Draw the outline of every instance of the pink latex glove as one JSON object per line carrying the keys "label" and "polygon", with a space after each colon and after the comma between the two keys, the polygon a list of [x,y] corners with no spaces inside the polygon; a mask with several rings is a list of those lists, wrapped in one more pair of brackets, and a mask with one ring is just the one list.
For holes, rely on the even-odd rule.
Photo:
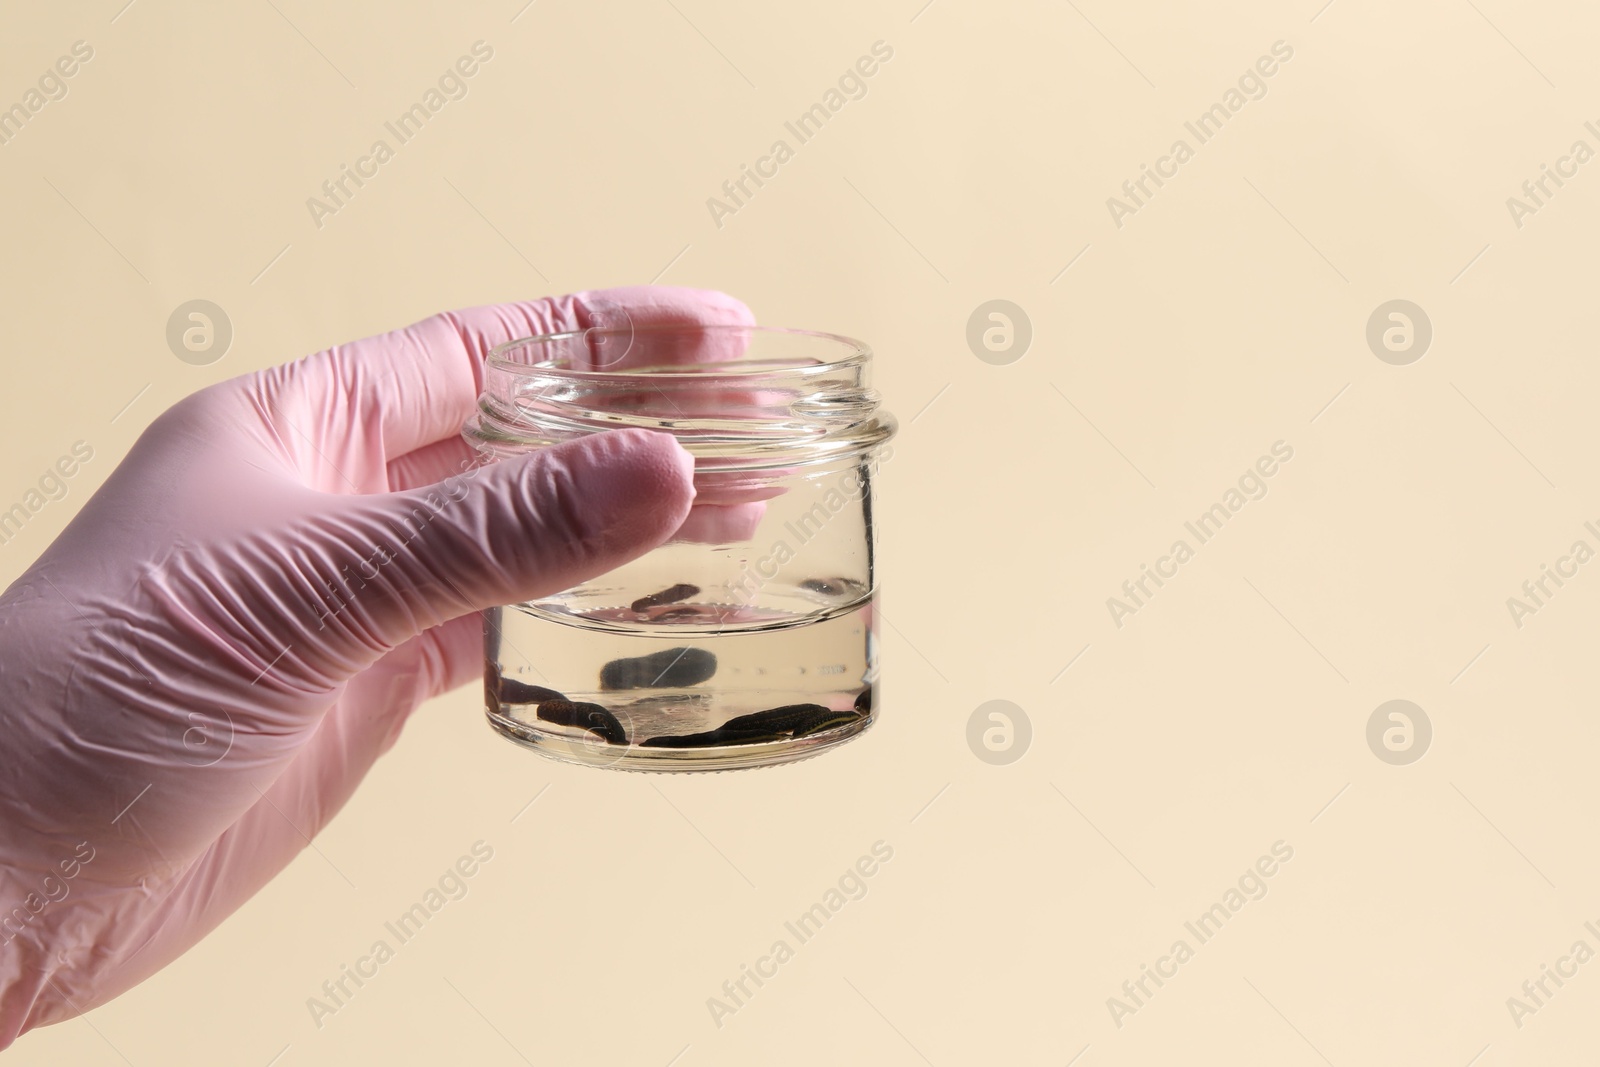
{"label": "pink latex glove", "polygon": [[745,305],[719,292],[637,287],[457,312],[205,389],[162,414],[46,553],[0,599],[0,686],[6,722],[0,737],[0,1049],[28,1029],[75,1016],[124,992],[194,945],[290,862],[338,811],[420,702],[482,676],[481,609],[554,593],[616,567],[669,539],[692,511],[692,459],[667,435],[635,430],[609,432],[480,469],[458,431],[474,409],[487,350],[517,337],[615,322],[620,309],[636,323],[753,322]]}

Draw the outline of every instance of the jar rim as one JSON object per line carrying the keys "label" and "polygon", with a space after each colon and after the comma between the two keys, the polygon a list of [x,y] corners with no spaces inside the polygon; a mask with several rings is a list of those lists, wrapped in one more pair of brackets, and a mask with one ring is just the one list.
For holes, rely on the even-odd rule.
{"label": "jar rim", "polygon": [[[777,374],[792,375],[823,374],[843,368],[863,366],[873,354],[866,342],[840,334],[796,328],[747,324],[673,323],[638,325],[630,323],[626,326],[600,326],[548,333],[515,339],[492,348],[485,358],[486,365],[509,374],[533,374],[587,381],[635,380],[652,375],[697,375],[709,380],[721,378],[746,379]],[[587,343],[598,337],[632,338],[639,334],[663,335],[691,331],[730,335],[736,331],[765,336],[807,337],[844,346],[846,353],[838,358],[803,361],[796,359],[762,361],[759,365],[740,369],[737,362],[729,361],[676,364],[669,367],[654,366],[644,370],[579,369],[556,366],[554,359],[533,363],[506,358],[507,352],[527,346],[580,340]]]}

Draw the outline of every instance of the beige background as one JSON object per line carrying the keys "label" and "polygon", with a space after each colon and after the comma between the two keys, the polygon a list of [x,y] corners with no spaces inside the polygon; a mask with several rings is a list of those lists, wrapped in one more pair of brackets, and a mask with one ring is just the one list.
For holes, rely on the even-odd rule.
{"label": "beige background", "polygon": [[[880,727],[835,755],[783,770],[667,779],[567,769],[493,737],[469,689],[425,707],[346,810],[282,877],[174,967],[85,1019],[25,1036],[9,1057],[17,1064],[617,1063],[666,1064],[1567,1064],[1593,1060],[1600,963],[1588,964],[1519,1029],[1505,1002],[1600,920],[1594,666],[1600,563],[1587,566],[1518,630],[1505,602],[1600,518],[1592,317],[1600,161],[1587,165],[1519,229],[1505,203],[1600,117],[1589,8],[1492,0],[1125,6],[1103,0],[752,5],[716,0],[348,5],[99,0],[7,6],[0,38],[0,101],[10,104],[80,38],[96,55],[0,154],[0,303],[7,326],[0,499],[9,505],[79,438],[97,457],[0,557],[8,581],[37,556],[160,409],[202,385],[458,306],[653,280],[735,291],[767,321],[865,337],[903,431],[883,480],[884,708]],[[480,38],[495,58],[320,231],[304,203]],[[1295,458],[1135,616],[1116,628],[1104,604],[1280,438]],[[320,1030],[305,1004],[480,838],[495,859]],[[880,39],[895,57],[720,230],[704,203]],[[895,858],[720,1029],[705,1004],[880,838]],[[1294,58],[1120,230],[1105,204],[1280,39]],[[1281,839],[1294,859],[1120,1029],[1105,1003]],[[236,339],[213,366],[180,363],[163,338],[169,313],[195,297],[224,307]],[[1435,336],[1420,362],[1392,367],[1366,346],[1368,315],[1397,297],[1424,308]],[[1421,761],[1394,767],[1367,748],[1368,716],[1395,697],[1425,708],[1435,736]],[[969,314],[996,297],[1026,309],[1035,338],[1016,363],[982,363],[964,340]],[[1034,734],[1023,759],[995,767],[967,747],[968,717],[992,698],[1023,707]]]}

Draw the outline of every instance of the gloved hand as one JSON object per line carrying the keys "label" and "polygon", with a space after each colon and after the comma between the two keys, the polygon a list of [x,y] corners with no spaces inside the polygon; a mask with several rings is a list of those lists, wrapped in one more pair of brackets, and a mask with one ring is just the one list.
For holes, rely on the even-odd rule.
{"label": "gloved hand", "polygon": [[486,351],[515,337],[615,323],[619,312],[639,324],[753,321],[746,306],[725,294],[673,288],[631,288],[460,311],[205,389],[164,412],[46,553],[0,599],[0,680],[6,727],[0,734],[0,1049],[29,1028],[75,1016],[126,991],[192,946],[280,871],[339,810],[421,701],[482,676],[481,608],[549,595],[616,567],[660,544],[685,525],[694,497],[691,458],[668,435],[636,430],[609,432],[481,468],[458,432],[475,407]]}

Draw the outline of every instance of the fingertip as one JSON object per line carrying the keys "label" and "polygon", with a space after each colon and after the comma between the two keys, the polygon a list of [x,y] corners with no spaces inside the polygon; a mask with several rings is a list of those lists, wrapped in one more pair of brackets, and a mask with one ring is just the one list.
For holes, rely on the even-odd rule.
{"label": "fingertip", "polygon": [[755,325],[756,318],[752,310],[740,299],[723,291],[684,288],[674,290],[682,294],[685,300],[698,303],[706,309],[727,317],[714,320],[737,325]]}
{"label": "fingertip", "polygon": [[728,293],[718,290],[683,287],[646,285],[585,292],[574,296],[587,308],[619,307],[629,311],[629,315],[645,322],[668,324],[755,325],[755,314],[743,301]]}
{"label": "fingertip", "polygon": [[668,432],[629,428],[592,435],[579,444],[593,473],[587,484],[593,484],[591,502],[595,515],[609,515],[611,522],[629,527],[627,540],[663,542],[681,523],[689,511],[695,497],[693,456]]}
{"label": "fingertip", "polygon": [[652,468],[658,468],[664,485],[669,483],[676,492],[684,494],[686,500],[692,500],[694,493],[693,477],[695,461],[691,453],[669,432],[639,428],[626,428],[598,435],[601,441],[609,440],[624,455],[632,454]]}

